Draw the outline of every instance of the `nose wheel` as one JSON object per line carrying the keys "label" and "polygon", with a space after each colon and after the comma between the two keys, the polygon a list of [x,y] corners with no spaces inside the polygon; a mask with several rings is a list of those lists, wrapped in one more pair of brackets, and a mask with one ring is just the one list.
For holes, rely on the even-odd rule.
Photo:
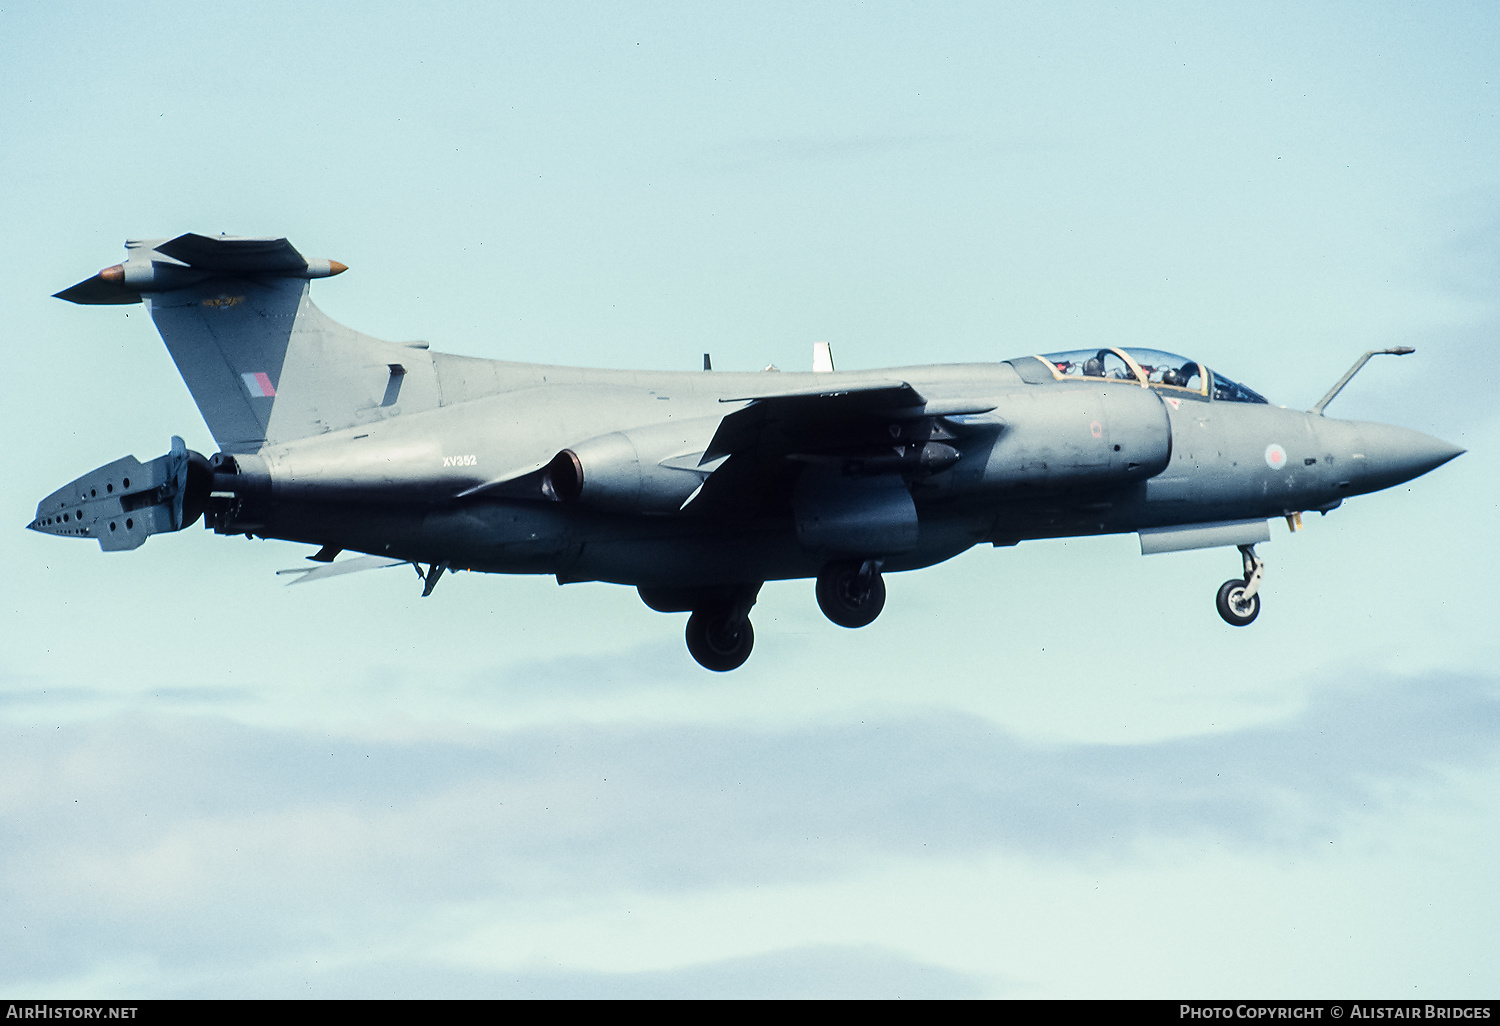
{"label": "nose wheel", "polygon": [[886,596],[886,589],[880,572],[881,562],[876,560],[866,560],[829,563],[820,573],[816,583],[816,595],[819,606],[829,620],[842,627],[857,628],[865,626],[874,621],[882,611]]}
{"label": "nose wheel", "polygon": [[1253,545],[1243,545],[1238,547],[1244,563],[1244,578],[1227,580],[1218,590],[1216,606],[1221,617],[1230,625],[1240,627],[1247,626],[1257,618],[1261,604],[1258,592],[1264,576],[1264,561],[1256,556]]}

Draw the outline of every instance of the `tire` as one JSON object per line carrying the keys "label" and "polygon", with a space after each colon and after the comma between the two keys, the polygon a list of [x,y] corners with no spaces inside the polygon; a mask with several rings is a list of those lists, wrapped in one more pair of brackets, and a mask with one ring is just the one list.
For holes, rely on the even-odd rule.
{"label": "tire", "polygon": [[883,609],[886,597],[886,588],[882,576],[877,572],[871,575],[866,587],[860,588],[860,562],[841,562],[827,565],[817,578],[816,595],[819,606],[826,617],[837,626],[853,629],[863,627],[873,622]]}
{"label": "tire", "polygon": [[738,618],[719,610],[697,610],[690,616],[686,629],[686,644],[691,655],[704,668],[717,672],[725,672],[738,668],[748,659],[754,644],[753,626],[748,618]]}
{"label": "tire", "polygon": [[1247,603],[1242,598],[1246,583],[1243,579],[1231,579],[1222,585],[1217,594],[1216,605],[1220,616],[1231,626],[1241,627],[1247,626],[1255,620],[1260,610],[1260,594],[1253,595]]}

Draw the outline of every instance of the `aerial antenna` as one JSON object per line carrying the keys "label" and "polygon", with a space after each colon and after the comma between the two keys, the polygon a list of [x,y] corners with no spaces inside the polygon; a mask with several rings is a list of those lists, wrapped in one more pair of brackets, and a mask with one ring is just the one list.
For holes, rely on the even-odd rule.
{"label": "aerial antenna", "polygon": [[712,371],[711,358],[709,353],[705,352],[703,355],[703,371]]}

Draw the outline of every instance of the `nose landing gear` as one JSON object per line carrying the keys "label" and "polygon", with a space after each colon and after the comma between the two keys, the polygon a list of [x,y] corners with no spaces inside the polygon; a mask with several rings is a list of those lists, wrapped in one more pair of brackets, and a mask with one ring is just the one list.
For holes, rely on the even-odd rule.
{"label": "nose landing gear", "polygon": [[1264,561],[1256,556],[1253,545],[1240,545],[1239,549],[1244,563],[1244,574],[1242,579],[1231,579],[1220,586],[1215,604],[1220,615],[1229,625],[1240,627],[1247,626],[1257,618],[1261,605],[1258,593],[1264,574]]}

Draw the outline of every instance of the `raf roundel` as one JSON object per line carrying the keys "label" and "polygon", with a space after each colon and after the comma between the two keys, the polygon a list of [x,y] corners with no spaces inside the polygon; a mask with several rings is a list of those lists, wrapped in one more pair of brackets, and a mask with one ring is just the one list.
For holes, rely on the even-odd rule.
{"label": "raf roundel", "polygon": [[1265,453],[1265,462],[1273,470],[1283,469],[1286,464],[1287,458],[1285,450],[1279,445],[1274,443],[1267,446]]}

